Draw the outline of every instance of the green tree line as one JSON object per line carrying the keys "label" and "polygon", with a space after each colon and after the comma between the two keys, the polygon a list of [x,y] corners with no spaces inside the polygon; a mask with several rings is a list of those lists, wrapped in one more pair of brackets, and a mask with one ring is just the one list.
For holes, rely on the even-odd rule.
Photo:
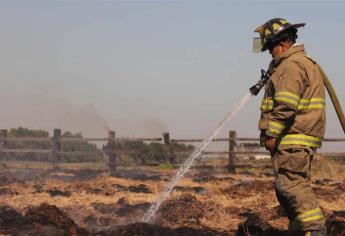
{"label": "green tree line", "polygon": [[[172,161],[176,163],[183,161],[180,157],[173,156],[167,157],[165,144],[154,142],[132,141],[120,141],[116,143],[116,150],[128,150],[133,151],[137,154],[126,154],[118,155],[117,159],[117,163],[121,165],[164,163],[168,161]],[[60,156],[60,161],[65,162],[98,162],[107,160],[106,155],[100,151],[108,150],[108,145],[106,144],[97,146],[96,144],[85,141],[81,141],[73,142],[64,140],[66,141],[62,141],[61,150],[63,152],[71,152],[78,151],[79,153],[72,154],[73,153],[66,154],[62,153]],[[4,148],[13,149],[37,149],[52,150],[53,146],[53,142],[52,139],[41,141],[6,141],[4,144]],[[3,153],[1,157],[6,160],[27,161],[53,161],[53,157],[51,153],[33,153]],[[45,130],[40,130],[30,129],[22,127],[10,129],[6,137],[14,138],[16,137],[21,138],[28,137],[49,138],[49,132]],[[180,152],[192,152],[195,146],[176,143],[172,143],[172,150]],[[62,138],[83,138],[82,133],[78,132],[73,134],[71,131],[66,131],[62,133]],[[83,151],[86,153],[81,153]]]}

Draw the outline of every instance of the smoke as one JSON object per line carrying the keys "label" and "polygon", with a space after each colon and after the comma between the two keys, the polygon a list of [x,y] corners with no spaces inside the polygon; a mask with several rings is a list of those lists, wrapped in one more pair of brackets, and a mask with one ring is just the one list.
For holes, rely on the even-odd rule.
{"label": "smoke", "polygon": [[2,124],[2,128],[14,128],[20,126],[35,129],[43,129],[49,131],[51,135],[54,128],[61,128],[63,133],[65,131],[70,131],[74,133],[81,132],[84,137],[107,137],[110,128],[106,119],[100,114],[95,105],[90,103],[84,104],[74,104],[65,98],[55,97],[42,90],[35,90],[34,92],[23,94],[16,100],[12,101],[10,106],[8,105],[6,100],[1,100],[0,105],[4,106],[3,113],[4,115],[0,117],[0,121]]}
{"label": "smoke", "polygon": [[80,107],[73,106],[70,104],[65,104],[59,108],[60,112],[58,116],[57,125],[62,128],[67,130],[71,130],[77,132],[82,132],[84,137],[107,137],[108,133],[110,129],[108,122],[101,116],[99,112],[93,104],[86,104]]}
{"label": "smoke", "polygon": [[[144,137],[153,138],[162,137],[162,133],[169,131],[168,125],[157,115],[153,114],[138,114],[134,111],[125,111],[121,109],[115,109],[107,113],[108,117],[105,120],[105,115],[101,113],[96,104],[91,103],[77,104],[74,101],[62,96],[57,97],[57,94],[49,94],[43,89],[35,89],[17,96],[15,100],[11,100],[11,104],[9,107],[7,99],[0,100],[0,104],[3,108],[1,118],[0,116],[1,128],[15,128],[20,126],[33,129],[43,129],[48,131],[52,135],[53,128],[59,128],[63,131],[70,131],[74,133],[81,132],[84,137],[108,137],[108,130],[114,130],[117,137]],[[99,107],[104,104],[98,104]]]}
{"label": "smoke", "polygon": [[142,121],[143,125],[143,135],[149,137],[161,137],[163,132],[168,132],[169,130],[167,124],[163,121],[158,118],[152,117],[148,117]]}

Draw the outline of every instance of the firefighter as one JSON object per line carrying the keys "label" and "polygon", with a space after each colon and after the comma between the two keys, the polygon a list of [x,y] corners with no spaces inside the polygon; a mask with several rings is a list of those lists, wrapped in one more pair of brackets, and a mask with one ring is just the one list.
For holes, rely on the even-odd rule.
{"label": "firefighter", "polygon": [[273,18],[254,30],[260,34],[261,51],[268,50],[272,57],[268,70],[270,77],[265,88],[265,93],[261,105],[261,115],[259,123],[261,145],[270,150],[275,177],[275,188],[277,199],[288,215],[289,221],[289,235],[321,236],[326,235],[325,216],[311,187],[310,180],[311,163],[316,150],[321,144],[325,129],[325,93],[322,76],[315,61],[308,56],[304,49],[304,45],[296,43],[298,27],[303,27],[306,23],[292,24],[281,18]]}

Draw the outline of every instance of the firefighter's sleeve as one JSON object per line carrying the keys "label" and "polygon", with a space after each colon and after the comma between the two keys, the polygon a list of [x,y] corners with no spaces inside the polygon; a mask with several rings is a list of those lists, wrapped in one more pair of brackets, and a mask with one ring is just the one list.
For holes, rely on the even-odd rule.
{"label": "firefighter's sleeve", "polygon": [[272,79],[273,87],[274,85],[273,104],[273,109],[269,117],[268,123],[268,127],[265,131],[265,135],[272,137],[276,137],[280,135],[285,130],[289,128],[293,122],[298,109],[298,107],[301,97],[305,90],[305,83],[303,77],[303,72],[297,63],[293,62],[288,62],[284,67],[281,73]]}

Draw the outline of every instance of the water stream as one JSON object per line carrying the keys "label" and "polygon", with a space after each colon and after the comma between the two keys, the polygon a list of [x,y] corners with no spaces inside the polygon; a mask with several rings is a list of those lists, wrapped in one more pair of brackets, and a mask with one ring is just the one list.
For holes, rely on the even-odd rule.
{"label": "water stream", "polygon": [[249,93],[244,96],[231,112],[229,112],[226,116],[211,133],[208,137],[204,139],[200,146],[194,150],[194,151],[187,159],[179,169],[176,174],[159,195],[159,197],[151,206],[148,210],[143,216],[140,221],[143,222],[149,222],[155,214],[161,205],[168,197],[173,189],[181,179],[194,163],[195,161],[202,153],[208,145],[217,135],[234,116],[238,114],[245,105],[250,99],[253,94]]}

